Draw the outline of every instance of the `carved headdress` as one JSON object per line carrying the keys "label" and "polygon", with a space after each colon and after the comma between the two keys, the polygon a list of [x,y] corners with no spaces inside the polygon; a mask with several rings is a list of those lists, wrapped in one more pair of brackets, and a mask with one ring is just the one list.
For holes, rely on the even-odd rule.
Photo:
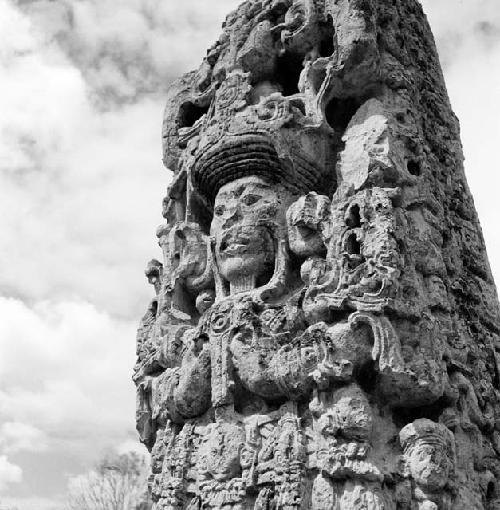
{"label": "carved headdress", "polygon": [[193,186],[212,204],[219,189],[226,184],[239,178],[254,175],[264,177],[272,183],[279,183],[296,193],[324,190],[324,184],[328,177],[334,180],[334,171],[326,170],[331,159],[330,130],[307,113],[314,105],[308,104],[304,95],[298,93],[291,96],[284,96],[278,85],[270,83],[260,92],[262,85],[252,86],[250,73],[235,70],[230,73],[215,94],[212,104],[200,128],[200,139],[194,154],[194,163],[191,171]]}
{"label": "carved headdress", "polygon": [[[181,80],[174,87],[165,113],[164,128],[164,143],[165,163],[175,171],[186,168],[190,174],[193,187],[209,204],[213,204],[217,192],[224,185],[241,177],[255,175],[263,177],[273,183],[281,183],[297,194],[312,191],[330,191],[335,185],[335,130],[326,119],[326,105],[332,92],[332,69],[327,58],[317,60],[314,66],[303,64],[310,61],[305,46],[317,54],[322,43],[333,41],[331,23],[325,28],[316,13],[314,0],[301,0],[294,2],[284,2],[261,13],[246,42],[236,50],[227,44],[227,37],[238,32],[238,23],[226,27],[227,32],[209,54],[203,66],[187,80]],[[300,32],[304,41],[296,47],[292,43]],[[283,23],[275,24],[272,19],[282,16]],[[181,153],[190,155],[181,162]]]}
{"label": "carved headdress", "polygon": [[237,179],[251,175],[261,176],[272,183],[281,184],[296,194],[320,189],[324,181],[324,176],[321,168],[298,152],[294,154],[293,161],[280,158],[272,142],[268,136],[253,133],[248,135],[228,136],[198,155],[193,169],[192,178],[195,188],[212,204],[217,193],[224,185]]}
{"label": "carved headdress", "polygon": [[453,434],[444,425],[436,423],[428,419],[419,419],[404,427],[400,432],[400,441],[405,454],[411,453],[415,447],[420,443],[435,445],[441,448],[451,457],[454,455],[454,447]]}

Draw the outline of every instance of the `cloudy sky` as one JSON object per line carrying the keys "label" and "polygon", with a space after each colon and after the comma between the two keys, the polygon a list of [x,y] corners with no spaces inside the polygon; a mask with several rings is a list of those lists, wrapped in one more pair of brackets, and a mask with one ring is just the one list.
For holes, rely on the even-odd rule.
{"label": "cloudy sky", "polygon": [[[160,255],[154,234],[169,176],[161,164],[160,131],[164,92],[172,78],[196,65],[218,33],[223,16],[240,2],[231,0],[0,0],[0,502],[18,505],[20,510],[58,510],[69,479],[87,470],[104,450],[135,448],[134,416],[135,396],[130,378],[134,357],[135,328],[152,294],[141,274],[146,261]],[[495,278],[500,283],[500,198],[500,170],[496,151],[500,145],[500,0],[427,0],[423,1],[436,36],[452,103],[461,121],[468,177],[482,222]]]}

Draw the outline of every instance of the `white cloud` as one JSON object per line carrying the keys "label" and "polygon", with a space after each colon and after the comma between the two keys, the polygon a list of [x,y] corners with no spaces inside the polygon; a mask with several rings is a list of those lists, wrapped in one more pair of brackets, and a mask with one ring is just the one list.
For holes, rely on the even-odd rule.
{"label": "white cloud", "polygon": [[0,491],[3,491],[9,484],[21,482],[22,478],[22,470],[20,467],[10,463],[5,455],[0,455]]}
{"label": "white cloud", "polygon": [[[0,297],[0,378],[2,385],[0,396],[0,453],[28,452],[32,456],[44,454],[56,459],[62,456],[74,459],[74,468],[68,472],[62,467],[60,473],[60,490],[63,492],[66,478],[76,474],[77,466],[90,465],[109,448],[133,450],[131,443],[136,436],[134,430],[135,394],[131,379],[131,374],[135,348],[134,344],[135,322],[113,318],[88,303],[55,303],[43,302],[30,307],[18,300]],[[0,485],[19,481],[21,470],[0,455]],[[38,507],[29,500],[14,500],[21,510],[53,508],[48,504]]]}
{"label": "white cloud", "polygon": [[65,158],[59,152],[43,165],[44,171],[16,175],[8,172],[0,176],[0,184],[7,197],[0,204],[0,213],[5,223],[0,249],[20,270],[4,265],[0,270],[0,284],[9,289],[15,289],[14,295],[28,296],[32,299],[65,299],[82,298],[114,313],[138,316],[150,293],[145,285],[142,270],[147,260],[159,253],[154,235],[155,226],[161,222],[160,206],[168,175],[161,172],[161,153],[157,145],[162,105],[155,101],[145,101],[138,105],[131,105],[118,112],[87,116],[72,134],[72,142]]}
{"label": "white cloud", "polygon": [[[113,448],[118,451],[134,449],[132,444],[137,438],[134,428],[135,394],[131,379],[135,348],[134,344],[135,322],[116,319],[86,303],[39,303],[31,308],[16,299],[0,298],[0,350],[1,354],[0,375],[3,384],[0,393],[0,422],[4,422],[0,430],[0,454],[9,454],[9,459],[0,455],[0,489],[8,489],[13,503],[22,510],[56,508],[56,502],[48,499],[42,505],[38,499],[32,500],[26,497],[56,495],[65,491],[66,480],[93,463],[106,451]],[[17,490],[13,482],[20,481],[21,471],[12,461],[26,467],[26,483]],[[39,471],[44,464],[43,458],[48,459],[51,472],[33,471],[29,464],[37,465]],[[40,481],[49,476],[50,481],[42,493],[29,490],[30,484],[42,491]],[[144,448],[137,444],[135,450],[145,452]],[[59,467],[56,459],[65,459]]]}
{"label": "white cloud", "polygon": [[[135,323],[115,319],[85,303],[41,303],[30,308],[18,300],[0,298],[0,350],[1,354],[0,377],[3,382],[0,394],[0,414],[7,423],[14,420],[23,425],[25,433],[29,430],[50,436],[50,447],[72,448],[81,456],[91,440],[96,450],[111,442],[122,443],[133,426],[135,397],[130,379],[134,352],[133,340]],[[13,434],[13,424],[1,428],[3,443]]]}
{"label": "white cloud", "polygon": [[5,422],[0,427],[0,451],[7,453],[13,453],[21,451],[35,452],[47,450],[47,438],[44,433],[33,425],[17,422]]}
{"label": "white cloud", "polygon": [[71,104],[82,99],[84,91],[84,83],[78,70],[64,65],[62,55],[55,47],[46,47],[43,51],[39,51],[30,21],[4,0],[0,0],[0,32],[1,36],[0,69],[3,77],[0,83],[0,110],[3,114],[0,118],[0,171],[14,173],[32,169],[34,160],[44,163],[46,158],[51,152],[63,149],[68,140],[68,129],[74,120],[67,113]]}
{"label": "white cloud", "polygon": [[83,0],[76,2],[65,0],[38,0],[25,4],[23,8],[44,32],[47,38],[57,40],[84,75],[90,86],[100,93],[100,100],[111,101],[135,100],[144,93],[164,91],[167,84],[171,79],[191,66],[196,66],[207,47],[219,35],[221,22],[226,14],[239,4],[239,0],[219,0],[215,3],[190,0],[179,2],[156,0],[129,0],[118,3],[112,0]]}
{"label": "white cloud", "polygon": [[159,137],[162,109],[161,101],[153,98],[104,113],[96,110],[89,99],[89,90],[80,72],[59,52],[39,38],[28,18],[4,2],[0,4],[0,19],[19,25],[19,29],[5,46],[0,63],[1,82],[0,89],[0,174],[2,231],[0,249],[9,263],[0,268],[0,285],[11,294],[34,300],[83,298],[117,314],[139,314],[140,304],[147,301],[148,292],[141,274],[143,265],[157,250],[153,233],[160,220],[160,204],[168,177],[162,170]]}
{"label": "white cloud", "polygon": [[429,18],[439,49],[441,60],[445,68],[462,60],[461,52],[469,52],[478,50],[482,52],[490,50],[500,43],[500,11],[497,0],[421,0],[425,11]]}

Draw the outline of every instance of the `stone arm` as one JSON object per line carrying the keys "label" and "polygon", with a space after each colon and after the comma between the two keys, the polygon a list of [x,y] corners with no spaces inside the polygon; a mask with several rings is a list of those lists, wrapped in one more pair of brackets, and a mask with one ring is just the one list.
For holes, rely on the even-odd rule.
{"label": "stone arm", "polygon": [[290,343],[281,346],[272,344],[272,340],[268,338],[259,338],[257,342],[251,342],[242,335],[235,337],[231,344],[231,350],[234,368],[242,385],[248,390],[265,399],[270,398],[274,399],[284,397],[294,400],[298,400],[312,393],[313,388],[317,386],[328,386],[331,380],[348,381],[351,374],[348,364],[336,361],[331,355],[326,340],[326,325],[322,323],[310,327],[305,332]]}
{"label": "stone arm", "polygon": [[373,390],[382,395],[391,406],[403,406],[414,407],[432,404],[443,396],[447,382],[445,365],[440,359],[429,359],[416,350],[410,357],[408,351],[403,358],[400,340],[390,321],[383,316],[368,313],[356,312],[346,320],[330,326],[323,322],[315,324],[288,343],[280,346],[273,342],[272,338],[262,337],[255,339],[252,335],[238,334],[232,340],[230,349],[237,378],[246,389],[265,399],[281,397],[297,400],[311,394],[313,389],[327,390],[332,384],[343,384],[356,380],[362,373],[366,377],[371,370],[376,382]]}
{"label": "stone arm", "polygon": [[[167,369],[179,366],[181,362],[185,336],[189,335],[195,329],[187,323],[171,324],[172,318],[168,313],[164,312],[150,325],[147,331],[147,336],[141,344],[141,349],[136,366],[133,379],[137,383],[145,378],[157,375]],[[137,337],[142,333],[143,328],[142,323]]]}
{"label": "stone arm", "polygon": [[[166,406],[171,405],[170,401],[176,400],[173,396],[183,394],[174,387],[174,382],[186,386],[185,378],[189,376],[196,361],[190,360],[189,367],[185,373],[181,367],[184,360],[191,351],[187,347],[192,346],[192,339],[195,329],[185,324],[168,324],[170,317],[163,313],[151,323],[141,323],[138,336],[144,337],[140,345],[141,349],[135,369],[133,379],[137,387],[137,400],[136,427],[142,442],[151,448],[155,440],[155,432],[160,424],[164,424],[166,418],[162,417],[161,408],[161,394],[166,394],[164,386],[169,383],[172,395]],[[194,368],[195,375],[201,371]],[[146,331],[144,325],[149,326]],[[197,388],[195,383],[192,388]]]}
{"label": "stone arm", "polygon": [[400,341],[396,331],[389,320],[383,316],[367,313],[355,312],[347,321],[328,326],[324,323],[319,323],[310,327],[291,344],[283,346],[273,355],[265,372],[269,381],[271,379],[278,389],[278,394],[293,399],[301,398],[309,394],[314,387],[324,391],[334,383],[343,384],[356,379],[359,374],[367,374],[367,370],[373,370],[376,383],[375,391],[384,395],[384,399],[391,405],[414,407],[432,404],[444,395],[447,380],[445,366],[441,360],[424,357],[418,350],[410,356],[403,357]]}
{"label": "stone arm", "polygon": [[185,420],[200,416],[208,410],[211,404],[211,362],[209,345],[198,338],[189,338],[180,366],[166,369],[161,375],[152,381],[152,406],[153,420],[160,424],[165,424],[169,419],[173,422],[182,424]]}

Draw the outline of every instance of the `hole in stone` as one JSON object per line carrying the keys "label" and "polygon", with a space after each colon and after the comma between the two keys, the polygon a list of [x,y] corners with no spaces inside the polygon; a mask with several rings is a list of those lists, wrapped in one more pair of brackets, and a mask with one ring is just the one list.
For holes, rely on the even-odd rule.
{"label": "hole in stone", "polygon": [[300,278],[300,271],[302,264],[305,260],[299,256],[296,255],[292,252],[291,251],[289,261],[290,267],[290,271],[298,278]]}
{"label": "hole in stone", "polygon": [[393,421],[399,428],[403,428],[406,425],[418,419],[425,418],[438,422],[443,409],[445,407],[444,396],[432,404],[425,406],[407,409],[408,408],[396,408],[393,417]]}
{"label": "hole in stone", "polygon": [[329,321],[333,323],[341,322],[347,319],[348,315],[345,311],[331,309],[328,316]]}
{"label": "hole in stone", "polygon": [[147,375],[153,377],[157,377],[161,375],[165,370],[164,368],[160,366],[155,362],[149,369],[147,372]]}
{"label": "hole in stone", "polygon": [[[261,287],[267,284],[271,279],[273,275],[274,272],[270,267],[265,273],[257,278],[256,283],[257,287]],[[269,299],[273,298],[269,295]]]}
{"label": "hole in stone", "polygon": [[193,220],[199,224],[203,232],[208,235],[210,231],[210,227],[213,217],[213,213],[196,193],[192,193],[191,197],[190,208]]}
{"label": "hole in stone", "polygon": [[277,1],[270,10],[269,17],[271,21],[274,25],[284,22],[286,12],[289,6],[288,6],[287,2],[283,1]]}
{"label": "hole in stone", "polygon": [[406,247],[404,241],[401,239],[397,239],[397,244],[398,250],[400,254],[405,254],[406,252]]}
{"label": "hole in stone", "polygon": [[407,168],[409,173],[414,176],[420,176],[421,174],[421,167],[419,162],[415,160],[411,160],[407,162]]}
{"label": "hole in stone", "polygon": [[333,98],[328,104],[325,110],[326,119],[328,123],[335,131],[343,133],[346,129],[350,121],[362,103],[356,98],[344,98],[346,99]]}
{"label": "hole in stone", "polygon": [[360,255],[361,253],[361,245],[357,238],[356,234],[351,234],[348,238],[346,244],[346,249],[349,255]]}
{"label": "hole in stone", "polygon": [[185,102],[180,108],[178,119],[178,128],[185,128],[192,127],[202,116],[208,112],[210,106],[202,107],[198,106],[191,102]]}
{"label": "hole in stone", "polygon": [[396,120],[401,123],[404,123],[405,121],[405,117],[404,113],[400,112],[399,111],[396,115]]}
{"label": "hole in stone", "polygon": [[156,317],[158,314],[158,301],[159,300],[155,299],[152,301],[151,308],[152,314]]}
{"label": "hole in stone", "polygon": [[360,208],[358,204],[354,204],[349,210],[346,220],[346,225],[351,228],[357,228],[361,227],[361,225]]}
{"label": "hole in stone", "polygon": [[496,493],[496,487],[494,482],[492,481],[491,480],[488,484],[486,494],[486,498],[487,500],[491,500],[495,497]]}
{"label": "hole in stone", "polygon": [[321,42],[320,44],[319,51],[321,57],[331,57],[335,50],[333,36],[328,36],[330,37],[325,37]]}
{"label": "hole in stone", "polygon": [[283,91],[283,95],[286,96],[297,94],[299,91],[298,87],[301,71],[302,73],[303,67],[302,62],[303,60],[301,56],[290,52],[286,52],[278,58],[277,65],[277,80]]}
{"label": "hole in stone", "polygon": [[357,371],[353,374],[358,383],[362,390],[368,393],[372,392],[374,387],[376,386],[376,381],[377,375],[374,361],[369,361],[371,362],[366,363]]}
{"label": "hole in stone", "polygon": [[306,116],[306,111],[305,104],[303,100],[292,100],[290,103],[291,105],[301,112],[302,115]]}

